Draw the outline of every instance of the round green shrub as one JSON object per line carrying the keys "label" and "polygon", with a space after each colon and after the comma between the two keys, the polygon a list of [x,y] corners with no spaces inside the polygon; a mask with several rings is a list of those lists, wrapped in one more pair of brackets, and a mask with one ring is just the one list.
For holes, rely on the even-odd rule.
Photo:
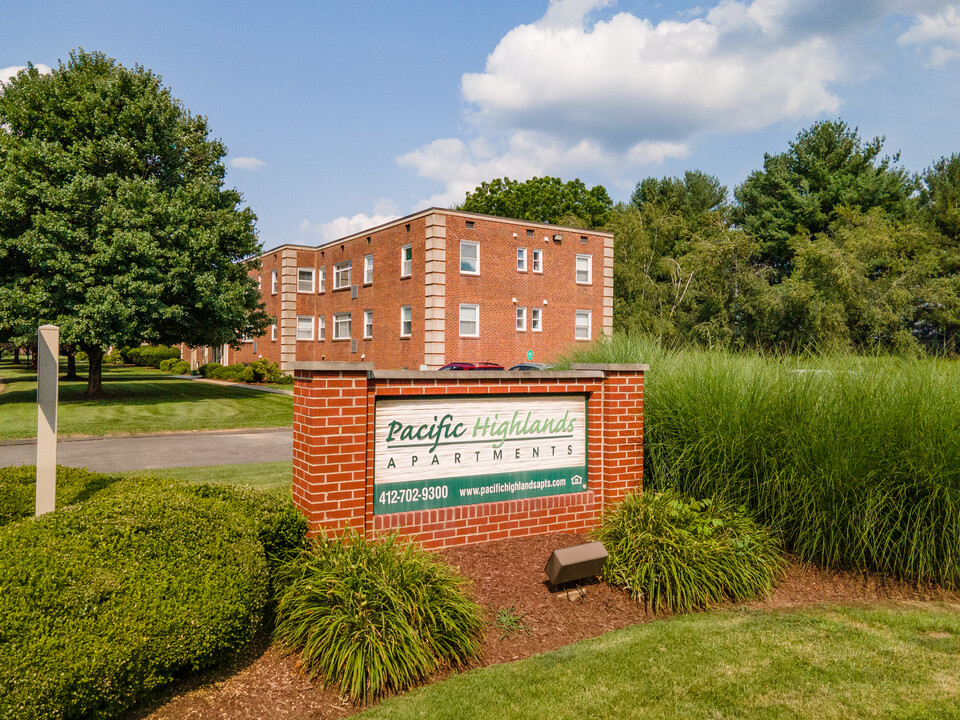
{"label": "round green shrub", "polygon": [[283,377],[286,377],[277,364],[272,362],[265,358],[261,358],[251,364],[255,377],[255,382],[279,383]]}
{"label": "round green shrub", "polygon": [[243,374],[246,368],[244,364],[240,363],[237,363],[225,366],[220,366],[208,371],[206,377],[212,379],[225,380],[239,382],[243,380]]}
{"label": "round green shrub", "polygon": [[742,601],[769,593],[785,566],[778,541],[742,511],[715,504],[710,500],[690,500],[671,490],[635,493],[605,514],[595,536],[610,553],[602,572],[603,579],[626,589],[635,600],[642,601],[655,612],[703,608],[727,600]]}
{"label": "round green shrub", "polygon": [[260,626],[271,595],[271,568],[288,561],[303,543],[304,521],[289,505],[262,493],[225,486],[181,484],[154,480],[127,480],[104,485],[90,500],[0,528],[0,688],[0,718],[115,718],[169,680],[218,663],[241,649]]}
{"label": "round green shrub", "polygon": [[[36,466],[0,467],[0,526],[35,515],[36,501]],[[76,468],[57,466],[56,485],[56,506],[60,508],[89,499],[108,486],[123,480],[120,476],[95,473],[83,468]]]}
{"label": "round green shrub", "polygon": [[210,373],[219,368],[223,366],[217,362],[209,362],[201,365],[197,368],[197,373],[203,377],[207,378],[210,377]]}
{"label": "round green shrub", "polygon": [[345,534],[341,538],[315,540],[309,550],[287,567],[287,583],[278,600],[275,636],[287,651],[301,651],[303,669],[313,678],[319,678],[355,699],[377,697],[389,690],[405,690],[446,664],[461,665],[479,653],[484,620],[481,608],[464,594],[465,581],[435,556],[412,545],[399,543],[395,535],[370,542],[357,534]]}
{"label": "round green shrub", "polygon": [[160,363],[168,359],[172,359],[179,360],[182,356],[179,348],[168,346],[143,346],[138,348],[136,353],[132,351],[128,353],[133,363],[139,366],[159,367]]}
{"label": "round green shrub", "polygon": [[190,369],[188,361],[175,359],[168,359],[160,363],[160,369],[167,373],[175,375],[185,375],[189,373]]}
{"label": "round green shrub", "polygon": [[258,382],[256,375],[253,368],[248,366],[243,371],[241,376],[243,381],[247,383],[251,383]]}

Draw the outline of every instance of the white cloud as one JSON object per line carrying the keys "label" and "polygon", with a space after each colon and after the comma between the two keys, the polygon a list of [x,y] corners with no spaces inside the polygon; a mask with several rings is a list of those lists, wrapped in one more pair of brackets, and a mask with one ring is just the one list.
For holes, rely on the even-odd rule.
{"label": "white cloud", "polygon": [[[462,202],[467,192],[474,190],[481,182],[497,177],[508,177],[519,180],[525,180],[535,176],[556,175],[566,178],[588,168],[601,168],[614,173],[624,163],[621,154],[610,152],[596,142],[586,139],[571,143],[547,134],[519,131],[511,133],[501,144],[478,139],[468,143],[456,138],[439,139],[398,158],[398,163],[415,168],[419,176],[445,183],[445,190],[419,202],[418,207],[448,207]],[[673,143],[639,143],[629,151],[634,162],[658,163],[669,157],[680,157],[687,153],[686,145]]]}
{"label": "white cloud", "polygon": [[[462,84],[464,98],[475,105],[478,122],[490,129],[546,130],[567,139],[589,138],[622,151],[639,142],[683,141],[698,133],[749,131],[781,120],[837,112],[840,102],[827,86],[840,75],[838,53],[828,41],[816,36],[764,47],[726,43],[725,33],[742,30],[747,21],[732,16],[773,0],[760,0],[749,6],[728,2],[715,9],[723,20],[695,19],[688,22],[664,21],[657,24],[624,12],[588,27],[534,24],[521,26],[508,33],[489,57],[484,72],[464,74]],[[774,28],[775,13],[769,9],[750,22],[761,35]]]}
{"label": "white cloud", "polygon": [[725,0],[705,14],[683,21],[667,20],[656,23],[623,11],[592,21],[589,16],[611,4],[610,0],[552,0],[542,19],[510,30],[488,56],[484,71],[462,75],[462,95],[469,103],[473,140],[439,139],[399,157],[397,162],[415,168],[420,176],[444,182],[445,189],[423,204],[454,204],[483,180],[506,175],[521,180],[537,175],[600,175],[615,183],[638,169],[688,154],[691,143],[701,136],[752,131],[786,119],[805,119],[838,112],[841,102],[830,86],[844,76],[841,52],[829,36],[846,27],[878,18],[891,0],[870,0],[837,11],[829,0]]}
{"label": "white cloud", "polygon": [[[0,84],[6,83],[14,77],[19,71],[26,69],[26,66],[8,66],[10,67],[0,68]],[[52,72],[52,68],[42,63],[38,63],[33,66],[42,74],[48,74]]]}
{"label": "white cloud", "polygon": [[257,170],[267,165],[266,162],[254,157],[236,157],[230,159],[228,163],[230,167],[241,170]]}
{"label": "white cloud", "polygon": [[631,165],[640,165],[661,164],[665,159],[684,157],[689,153],[689,146],[685,143],[653,142],[639,142],[628,150],[626,158]]}
{"label": "white cloud", "polygon": [[939,67],[952,60],[960,57],[960,6],[949,5],[936,14],[919,14],[916,23],[908,30],[899,36],[898,43],[905,45],[926,45],[934,43],[929,52],[928,63],[934,67]]}
{"label": "white cloud", "polygon": [[772,43],[791,42],[813,37],[831,37],[858,32],[881,19],[885,14],[901,6],[915,2],[929,3],[929,0],[858,0],[854,2],[838,2],[834,0],[754,0],[748,3],[737,0],[723,0],[706,14],[707,21],[718,28],[725,37],[741,41],[748,40],[755,44],[768,45]]}
{"label": "white cloud", "polygon": [[899,38],[901,43],[931,43],[930,64],[941,65],[960,56],[960,4],[943,0],[720,0],[707,7],[679,12],[671,19],[656,22],[630,13],[609,10],[613,0],[551,0],[542,19],[510,29],[491,52],[482,71],[462,75],[461,97],[469,103],[467,136],[438,139],[397,158],[398,163],[414,168],[421,177],[442,182],[444,189],[421,204],[446,205],[457,203],[482,181],[505,175],[521,181],[535,175],[586,176],[617,186],[669,159],[686,156],[701,139],[758,130],[785,121],[799,124],[840,113],[842,102],[837,90],[844,83],[854,83],[878,69],[864,63],[860,48],[888,16],[915,17],[918,23]]}
{"label": "white cloud", "polygon": [[541,27],[554,28],[582,27],[588,14],[593,11],[614,4],[614,0],[550,0],[548,8],[545,14],[538,23]]}
{"label": "white cloud", "polygon": [[395,205],[391,200],[382,199],[377,202],[371,215],[359,213],[351,217],[342,216],[325,223],[314,223],[307,219],[302,220],[300,227],[301,233],[321,242],[331,241],[354,234],[391,221],[398,217]]}

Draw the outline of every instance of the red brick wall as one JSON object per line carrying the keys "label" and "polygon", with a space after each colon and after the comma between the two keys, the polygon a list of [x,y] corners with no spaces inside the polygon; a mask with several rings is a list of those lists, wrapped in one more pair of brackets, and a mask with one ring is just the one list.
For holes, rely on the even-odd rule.
{"label": "red brick wall", "polygon": [[[602,328],[603,270],[603,237],[592,233],[476,220],[472,229],[465,226],[470,217],[449,216],[447,220],[446,281],[446,361],[494,361],[508,367],[527,359],[528,350],[533,352],[533,362],[549,362],[575,342],[575,310],[592,310],[591,340],[600,337]],[[459,337],[459,307],[461,303],[478,304],[480,308],[480,338]],[[477,241],[480,245],[479,276],[460,274],[460,241]],[[592,255],[592,285],[577,285],[574,279],[577,254]],[[516,307],[527,307],[526,332],[516,330]],[[534,249],[543,250],[543,273],[532,272],[532,253]],[[542,332],[531,331],[531,311],[534,307],[542,311]],[[527,271],[517,271],[517,248],[527,248]],[[559,244],[552,239],[555,233],[563,236]]]}
{"label": "red brick wall", "polygon": [[[592,310],[592,339],[601,336],[603,317],[603,234],[445,211],[437,209],[432,213],[446,219],[446,288],[445,361],[494,361],[507,366],[526,360],[530,350],[534,361],[549,362],[574,343],[574,310]],[[296,314],[314,317],[314,341],[296,341],[297,361],[374,361],[379,368],[418,369],[424,361],[426,214],[420,214],[321,248],[295,248],[298,268],[326,268],[326,292],[317,293],[318,275],[315,271],[314,293],[296,293]],[[262,255],[262,269],[250,273],[261,280],[261,294],[267,313],[277,318],[278,339],[272,342],[269,330],[254,342],[245,342],[239,351],[230,350],[229,361],[249,363],[261,357],[280,363],[280,294],[271,295],[270,271],[280,271],[281,248]],[[480,304],[480,338],[459,337],[459,303]],[[480,276],[460,275],[460,240],[480,242]],[[352,260],[352,284],[358,285],[358,299],[352,299],[350,289],[333,291],[333,265],[343,260]],[[348,311],[352,316],[351,337],[357,339],[357,353],[351,352],[351,341],[333,341],[333,314]],[[590,254],[593,260],[592,285],[575,284],[575,255]],[[411,305],[413,323],[410,338],[400,338],[400,306]],[[401,278],[401,247],[407,244],[414,246],[412,276]],[[363,339],[363,310],[373,310],[374,330],[372,340]],[[364,255],[374,255],[374,281],[363,285]],[[527,272],[516,271],[516,248],[528,248]],[[516,306],[527,307],[527,331],[516,331]],[[542,310],[542,332],[532,332],[530,312],[534,307]],[[532,272],[533,249],[543,250],[543,273]],[[316,340],[316,317],[325,316],[326,340]],[[552,239],[555,234],[563,235],[559,244]]]}
{"label": "red brick wall", "polygon": [[[371,364],[307,363],[295,372],[293,501],[308,518],[312,532],[337,533],[348,526],[369,535],[395,530],[427,547],[439,547],[553,532],[582,532],[595,526],[603,508],[620,500],[627,491],[642,488],[642,409],[644,366],[585,365],[566,373],[375,373]],[[586,394],[588,399],[588,491],[577,493],[381,515],[373,513],[374,415],[376,398],[403,396],[526,394]]]}

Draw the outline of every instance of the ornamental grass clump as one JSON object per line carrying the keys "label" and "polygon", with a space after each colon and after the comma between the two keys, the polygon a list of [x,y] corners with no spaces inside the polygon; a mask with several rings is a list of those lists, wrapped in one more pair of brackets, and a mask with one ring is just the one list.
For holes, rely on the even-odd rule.
{"label": "ornamental grass clump", "polygon": [[604,545],[610,555],[602,571],[602,579],[626,589],[635,600],[642,602],[656,612],[704,608],[726,600],[743,601],[767,594],[785,567],[778,542],[763,528],[742,511],[714,504],[711,500],[688,500],[672,490],[628,495],[622,503],[606,513],[595,535]]}
{"label": "ornamental grass clump", "polygon": [[672,488],[687,496],[716,498],[734,506],[744,505],[782,540],[787,551],[801,559],[827,567],[874,571],[916,583],[935,583],[951,590],[960,589],[960,364],[953,360],[850,355],[761,357],[718,350],[690,349],[672,350],[641,336],[618,335],[571,357],[572,362],[649,363],[644,389],[644,471],[646,487]]}
{"label": "ornamental grass clump", "polygon": [[481,608],[464,594],[465,580],[430,553],[390,536],[371,541],[358,535],[346,533],[337,539],[319,539],[287,568],[287,583],[278,601],[276,635],[282,647],[291,652],[301,651],[301,667],[311,677],[339,688],[342,693],[361,701],[377,697],[389,690],[405,690],[446,664],[460,666],[479,653],[484,621]]}

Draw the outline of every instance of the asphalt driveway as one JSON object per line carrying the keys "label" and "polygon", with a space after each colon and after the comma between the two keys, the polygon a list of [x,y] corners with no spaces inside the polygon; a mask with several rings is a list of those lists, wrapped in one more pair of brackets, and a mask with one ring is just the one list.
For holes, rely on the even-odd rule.
{"label": "asphalt driveway", "polygon": [[[73,439],[59,440],[57,452],[57,463],[64,466],[81,467],[100,472],[115,472],[127,470],[143,470],[174,467],[268,462],[292,460],[292,428],[278,428],[263,430],[248,430],[221,432],[199,432]],[[0,442],[0,467],[36,463],[36,440]]]}

